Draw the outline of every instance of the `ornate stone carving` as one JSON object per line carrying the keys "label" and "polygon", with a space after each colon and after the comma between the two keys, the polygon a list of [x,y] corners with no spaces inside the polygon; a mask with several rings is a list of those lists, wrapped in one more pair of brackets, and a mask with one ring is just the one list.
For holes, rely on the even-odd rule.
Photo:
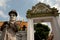
{"label": "ornate stone carving", "polygon": [[58,16],[59,14],[57,9],[53,7],[54,8],[50,8],[50,6],[43,3],[40,3],[36,4],[36,5],[32,7],[32,11],[30,8],[27,12],[27,18],[38,17],[51,16]]}

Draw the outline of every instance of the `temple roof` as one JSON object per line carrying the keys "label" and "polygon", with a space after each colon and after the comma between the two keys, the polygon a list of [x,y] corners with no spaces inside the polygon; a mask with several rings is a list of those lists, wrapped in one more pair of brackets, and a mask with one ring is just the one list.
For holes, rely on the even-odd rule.
{"label": "temple roof", "polygon": [[[15,23],[18,23],[16,24],[20,26],[18,27],[23,27],[25,25],[27,28],[28,24],[28,23],[24,21],[18,21]],[[3,22],[0,21],[0,27],[2,26],[5,21],[1,21]]]}

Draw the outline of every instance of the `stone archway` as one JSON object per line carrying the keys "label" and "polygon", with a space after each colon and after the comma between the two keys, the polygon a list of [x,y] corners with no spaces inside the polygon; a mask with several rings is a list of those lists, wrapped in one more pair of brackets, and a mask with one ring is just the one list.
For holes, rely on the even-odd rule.
{"label": "stone archway", "polygon": [[60,35],[59,36],[60,32],[60,30],[59,32],[60,28],[58,24],[57,17],[59,16],[58,11],[56,8],[51,8],[47,5],[43,3],[39,3],[32,7],[32,10],[29,9],[27,12],[28,23],[27,32],[27,40],[34,40],[34,25],[33,27],[34,23],[45,22],[51,22],[53,34],[54,34],[54,39],[52,40],[59,40],[60,38],[59,39]]}

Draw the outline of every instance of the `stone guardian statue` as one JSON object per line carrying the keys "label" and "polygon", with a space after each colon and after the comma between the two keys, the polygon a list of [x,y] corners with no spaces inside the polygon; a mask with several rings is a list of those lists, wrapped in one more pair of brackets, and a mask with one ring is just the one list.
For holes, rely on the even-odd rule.
{"label": "stone guardian statue", "polygon": [[1,40],[16,40],[16,32],[18,32],[18,27],[16,23],[16,20],[17,14],[16,10],[11,10],[9,13],[10,18],[9,21],[4,22],[2,26],[1,25],[2,36]]}

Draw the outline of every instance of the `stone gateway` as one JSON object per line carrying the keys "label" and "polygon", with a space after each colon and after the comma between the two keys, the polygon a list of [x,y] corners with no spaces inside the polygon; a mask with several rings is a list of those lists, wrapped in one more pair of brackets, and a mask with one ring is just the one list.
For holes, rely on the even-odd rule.
{"label": "stone gateway", "polygon": [[30,9],[27,11],[27,15],[26,16],[28,20],[27,35],[27,40],[34,40],[34,23],[49,22],[51,23],[52,31],[54,35],[54,36],[53,40],[60,40],[60,28],[58,24],[58,19],[59,15],[58,11],[55,7],[51,8],[50,7],[50,6],[40,2],[39,3],[32,7],[32,9]]}

